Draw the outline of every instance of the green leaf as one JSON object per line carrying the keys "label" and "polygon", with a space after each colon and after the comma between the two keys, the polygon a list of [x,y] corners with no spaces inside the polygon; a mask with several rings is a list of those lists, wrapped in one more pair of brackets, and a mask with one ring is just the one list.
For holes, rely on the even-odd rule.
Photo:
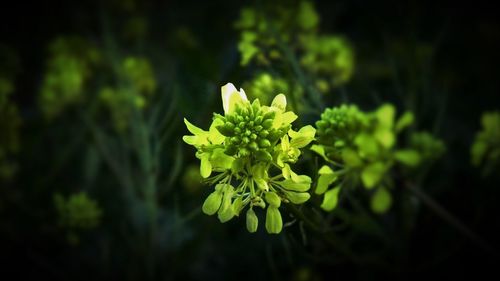
{"label": "green leaf", "polygon": [[295,121],[298,117],[294,112],[290,111],[289,111],[282,114],[282,124],[285,125],[291,124],[291,123]]}
{"label": "green leaf", "polygon": [[375,162],[366,166],[363,170],[361,174],[361,178],[365,187],[369,189],[373,188],[376,184],[378,184],[384,175],[386,171],[386,167],[383,163],[379,162]]}
{"label": "green leaf", "polygon": [[267,209],[266,216],[266,224],[265,224],[267,232],[271,234],[277,234],[281,232],[283,224],[281,215],[277,207],[271,206],[270,205]]}
{"label": "green leaf", "polygon": [[372,197],[371,200],[371,209],[376,213],[380,214],[384,213],[391,207],[392,203],[392,197],[389,191],[385,188],[379,188]]}
{"label": "green leaf", "polygon": [[216,213],[219,209],[222,201],[222,193],[219,191],[213,191],[206,199],[202,207],[202,211],[206,214],[208,215],[212,215]]}
{"label": "green leaf", "polygon": [[316,153],[321,156],[324,160],[329,162],[330,161],[326,155],[325,149],[324,146],[320,145],[317,145],[315,144],[310,147],[310,150]]}
{"label": "green leaf", "polygon": [[246,225],[247,229],[250,233],[254,233],[257,231],[258,227],[258,218],[252,208],[249,208],[246,214]]}
{"label": "green leaf", "polygon": [[389,104],[383,104],[375,113],[375,114],[381,126],[388,129],[392,129],[393,127],[394,120],[395,116],[395,108],[393,105]]}
{"label": "green leaf", "polygon": [[224,149],[222,148],[218,148],[214,150],[213,151],[210,157],[210,160],[212,167],[213,170],[222,171],[231,169],[233,163],[235,159],[235,158],[224,153]]}
{"label": "green leaf", "polygon": [[325,165],[318,171],[319,176],[317,186],[315,192],[317,194],[322,194],[327,190],[329,185],[333,183],[337,178],[333,171],[329,166]]}
{"label": "green leaf", "polygon": [[400,150],[396,151],[394,155],[395,159],[405,165],[412,167],[418,166],[419,165],[421,161],[421,157],[418,151],[409,149],[405,149],[407,150]]}
{"label": "green leaf", "polygon": [[488,147],[487,143],[482,141],[476,140],[474,144],[473,144],[471,148],[472,160],[473,165],[478,166],[481,164],[483,158],[487,151]]}
{"label": "green leaf", "polygon": [[191,123],[185,118],[184,117],[184,122],[189,132],[190,132],[194,135],[200,135],[208,133],[202,129],[197,127]]}
{"label": "green leaf", "polygon": [[351,149],[350,149],[347,148],[342,151],[342,158],[346,165],[353,168],[362,166],[364,164],[363,163],[357,152]]}
{"label": "green leaf", "polygon": [[380,144],[386,148],[391,148],[395,143],[395,136],[391,129],[389,129],[382,127],[378,127],[380,128],[377,128],[374,134],[375,138],[377,139]]}
{"label": "green leaf", "polygon": [[309,200],[310,196],[310,194],[306,192],[298,192],[286,191],[284,192],[287,199],[291,202],[295,204],[302,204]]}
{"label": "green leaf", "polygon": [[377,141],[374,137],[370,135],[365,133],[361,133],[355,138],[355,142],[361,152],[359,153],[368,157],[374,157],[379,154],[379,147]]}
{"label": "green leaf", "polygon": [[413,124],[414,120],[414,116],[412,112],[408,111],[406,111],[399,119],[396,124],[395,127],[396,132],[400,132],[401,131],[405,128]]}
{"label": "green leaf", "polygon": [[324,195],[323,201],[320,207],[326,211],[330,211],[334,209],[337,205],[338,201],[338,196],[341,189],[341,186],[336,186],[336,187],[326,192]]}
{"label": "green leaf", "polygon": [[316,130],[313,126],[309,125],[302,127],[298,132],[292,131],[294,130],[289,130],[288,135],[289,135],[291,139],[290,144],[292,147],[298,148],[302,148],[306,146],[312,141],[313,141],[315,136]]}
{"label": "green leaf", "polygon": [[212,170],[212,166],[209,160],[210,154],[206,153],[203,153],[201,157],[200,173],[203,178],[208,178],[211,174]]}
{"label": "green leaf", "polygon": [[294,182],[294,181],[290,179],[287,179],[277,183],[279,184],[279,185],[286,189],[291,191],[304,192],[310,189],[310,182]]}

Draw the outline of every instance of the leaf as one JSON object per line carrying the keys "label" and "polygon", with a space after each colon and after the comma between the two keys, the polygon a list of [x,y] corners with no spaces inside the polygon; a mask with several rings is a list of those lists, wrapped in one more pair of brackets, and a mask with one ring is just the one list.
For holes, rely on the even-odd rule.
{"label": "leaf", "polygon": [[304,192],[310,189],[310,182],[301,182],[297,183],[290,179],[287,179],[277,183],[279,184],[279,185],[286,189],[291,191]]}
{"label": "leaf", "polygon": [[215,118],[212,123],[209,129],[208,140],[213,144],[222,144],[224,141],[226,137],[220,133],[217,127],[220,126],[224,125],[224,123],[221,119]]}
{"label": "leaf", "polygon": [[184,122],[189,132],[191,132],[194,136],[206,134],[206,131],[202,130],[203,129],[199,128],[191,123],[185,118],[184,117]]}
{"label": "leaf", "polygon": [[336,186],[336,187],[326,192],[324,195],[323,201],[320,207],[326,211],[330,211],[333,210],[336,206],[338,202],[338,197],[341,187],[342,186]]}
{"label": "leaf", "polygon": [[309,200],[310,196],[310,194],[306,192],[299,192],[285,191],[286,198],[291,202],[295,204],[302,204]]}
{"label": "leaf", "polygon": [[379,147],[377,141],[378,140],[371,135],[364,133],[362,133],[355,137],[355,142],[357,146],[362,154],[368,157],[374,157],[379,154]]}
{"label": "leaf", "polygon": [[281,215],[277,207],[271,206],[270,205],[267,209],[266,216],[266,222],[265,224],[267,232],[271,234],[277,234],[281,232],[283,224]]}
{"label": "leaf", "polygon": [[210,157],[210,161],[213,170],[222,171],[231,169],[233,163],[235,159],[235,158],[224,153],[224,149],[222,148],[216,148],[218,149],[214,149]]}
{"label": "leaf", "polygon": [[375,132],[374,135],[380,144],[386,148],[391,148],[395,143],[395,136],[392,130],[383,127],[379,127]]}
{"label": "leaf", "polygon": [[400,132],[401,131],[405,128],[413,124],[414,120],[414,116],[412,112],[408,111],[406,111],[399,119],[396,124],[395,127],[396,132]]}
{"label": "leaf", "polygon": [[395,114],[395,109],[393,105],[389,104],[383,104],[375,113],[375,114],[381,126],[388,129],[392,129],[393,127],[394,120]]}
{"label": "leaf", "polygon": [[308,125],[303,127],[297,132],[290,130],[289,129],[288,134],[291,138],[290,145],[293,147],[298,148],[302,148],[306,146],[312,141],[314,140],[316,129],[310,125]]}
{"label": "leaf", "polygon": [[351,149],[345,148],[347,149],[342,150],[342,158],[346,165],[353,168],[362,166],[364,164],[363,163],[357,152]]}
{"label": "leaf", "polygon": [[212,170],[212,166],[209,160],[210,154],[206,153],[203,153],[201,158],[200,173],[203,178],[208,178],[211,174]]}
{"label": "leaf", "polygon": [[361,178],[365,187],[369,189],[373,188],[376,184],[378,184],[384,175],[386,171],[386,167],[383,163],[379,162],[375,162],[366,166],[363,170],[361,174]]}
{"label": "leaf", "polygon": [[380,187],[375,193],[372,197],[371,200],[371,209],[376,213],[380,214],[384,213],[391,207],[392,203],[392,197],[390,193],[386,188]]}
{"label": "leaf", "polygon": [[311,151],[315,152],[322,157],[323,157],[324,160],[330,162],[330,161],[326,155],[325,149],[324,146],[320,145],[313,144],[310,148]]}
{"label": "leaf", "polygon": [[421,161],[421,157],[418,151],[409,149],[405,149],[407,150],[399,150],[394,153],[394,155],[395,159],[405,165],[412,167],[418,166],[419,165]]}
{"label": "leaf", "polygon": [[290,124],[295,121],[298,117],[294,112],[290,111],[289,111],[282,114],[282,124],[286,125]]}
{"label": "leaf", "polygon": [[318,171],[319,176],[317,186],[315,192],[317,194],[322,194],[327,190],[329,185],[333,183],[337,178],[337,177],[334,173],[334,172],[329,166],[325,165]]}
{"label": "leaf", "polygon": [[222,193],[219,191],[213,191],[206,199],[202,207],[202,211],[206,214],[208,215],[212,215],[216,213],[219,209],[222,201]]}

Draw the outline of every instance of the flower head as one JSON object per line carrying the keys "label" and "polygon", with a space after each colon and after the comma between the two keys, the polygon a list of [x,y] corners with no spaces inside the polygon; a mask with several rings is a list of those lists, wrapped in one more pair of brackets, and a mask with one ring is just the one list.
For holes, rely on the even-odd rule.
{"label": "flower head", "polygon": [[[265,226],[268,233],[280,233],[284,224],[279,209],[282,203],[302,204],[308,200],[310,196],[307,192],[311,184],[311,180],[308,176],[295,174],[289,166],[298,160],[300,149],[305,147],[314,139],[315,129],[311,126],[307,126],[297,131],[292,130],[292,122],[298,117],[291,111],[286,111],[287,102],[284,94],[277,94],[270,106],[260,104],[259,99],[249,102],[243,89],[237,91],[233,84],[229,83],[221,88],[224,114],[215,114],[209,131],[204,131],[185,120],[187,128],[193,135],[183,137],[184,141],[197,149],[196,155],[201,161],[200,172],[209,184],[215,185],[215,189],[205,200],[202,211],[210,216],[216,214],[221,222],[226,222],[237,216],[247,207],[246,217],[248,232],[256,232],[258,227],[258,218],[255,212],[255,208],[267,209]],[[280,167],[282,171],[271,176],[272,167]],[[211,176],[213,171],[220,174]]]}

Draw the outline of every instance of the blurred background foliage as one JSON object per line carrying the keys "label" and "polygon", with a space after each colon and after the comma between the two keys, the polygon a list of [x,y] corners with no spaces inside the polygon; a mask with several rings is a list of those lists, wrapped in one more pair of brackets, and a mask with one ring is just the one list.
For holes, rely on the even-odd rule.
{"label": "blurred background foliage", "polygon": [[[22,6],[12,2],[0,8],[0,273],[25,277],[46,276],[56,280],[114,279],[135,280],[275,279],[280,280],[376,280],[390,277],[404,279],[471,277],[476,279],[495,270],[492,266],[498,257],[498,217],[500,131],[498,66],[500,62],[500,29],[493,6],[478,2],[472,6],[453,3],[334,1],[162,1],[113,0],[107,1],[45,1]],[[337,235],[330,236],[309,225],[295,213],[284,215],[285,228],[280,235],[269,235],[261,230],[254,234],[246,232],[244,219],[223,224],[201,213],[201,205],[211,190],[200,183],[199,164],[192,149],[181,142],[186,132],[182,117],[207,129],[213,112],[221,112],[220,87],[229,81],[244,88],[250,99],[257,98],[267,105],[277,93],[286,93],[290,106],[300,117],[296,124],[318,126],[318,142],[335,155],[329,128],[340,122],[343,113],[321,113],[327,108],[353,103],[364,112],[374,112],[388,101],[396,107],[398,118],[410,110],[414,118],[403,132],[391,133],[398,143],[419,153],[419,169],[402,168],[389,176],[393,187],[366,193],[352,189],[334,202],[342,206],[326,214],[314,206],[306,214]],[[314,178],[324,160],[319,154],[308,153],[298,169]],[[399,161],[409,163],[415,159],[410,154],[399,155]],[[414,179],[409,191],[403,188],[405,177]],[[366,141],[357,141],[355,149],[366,150]]]}

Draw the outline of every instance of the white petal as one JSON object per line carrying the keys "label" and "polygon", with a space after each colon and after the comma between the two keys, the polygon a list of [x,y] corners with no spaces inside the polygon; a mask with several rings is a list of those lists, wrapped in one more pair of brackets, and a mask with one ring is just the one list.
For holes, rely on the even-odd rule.
{"label": "white petal", "polygon": [[277,108],[283,112],[285,111],[287,102],[286,101],[286,96],[283,94],[278,94],[273,100],[271,106]]}
{"label": "white petal", "polygon": [[248,99],[245,92],[242,88],[240,88],[240,92],[239,93],[242,98],[242,100],[247,101],[248,101]]}
{"label": "white petal", "polygon": [[221,87],[221,89],[222,99],[224,112],[227,113],[229,110],[229,101],[231,94],[232,94],[238,91],[236,90],[235,86],[231,83],[227,83],[227,84]]}

